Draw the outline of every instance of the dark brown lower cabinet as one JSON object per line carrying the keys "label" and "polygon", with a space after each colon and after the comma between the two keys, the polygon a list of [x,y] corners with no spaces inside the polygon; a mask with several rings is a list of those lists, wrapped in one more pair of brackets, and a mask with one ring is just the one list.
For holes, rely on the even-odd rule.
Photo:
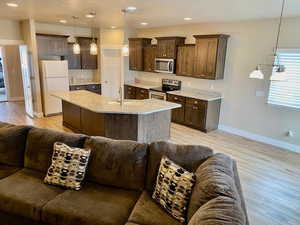
{"label": "dark brown lower cabinet", "polygon": [[141,88],[137,88],[136,91],[136,99],[140,99],[140,100],[144,99],[148,99],[149,97],[149,90]]}
{"label": "dark brown lower cabinet", "polygon": [[168,94],[167,96],[167,100],[171,102],[177,103],[182,105],[182,107],[181,108],[173,109],[172,112],[172,122],[181,123],[179,124],[184,124],[185,118],[185,97],[173,95]]}
{"label": "dark brown lower cabinet", "polygon": [[70,91],[82,90],[86,90],[97,94],[101,94],[101,84],[89,84],[87,85],[71,85],[69,88]]}
{"label": "dark brown lower cabinet", "polygon": [[145,99],[149,99],[149,90],[142,88],[140,88],[128,85],[125,85],[124,96],[125,94],[125,99],[137,99],[141,100]]}
{"label": "dark brown lower cabinet", "polygon": [[202,131],[207,132],[214,130],[218,128],[220,111],[221,100],[206,101],[203,100],[174,95],[168,94],[167,99],[171,102],[177,103],[182,105],[182,107],[177,109],[172,110],[172,122],[173,122],[185,125]]}
{"label": "dark brown lower cabinet", "polygon": [[124,96],[125,94],[125,99],[136,99],[136,87],[125,85]]}

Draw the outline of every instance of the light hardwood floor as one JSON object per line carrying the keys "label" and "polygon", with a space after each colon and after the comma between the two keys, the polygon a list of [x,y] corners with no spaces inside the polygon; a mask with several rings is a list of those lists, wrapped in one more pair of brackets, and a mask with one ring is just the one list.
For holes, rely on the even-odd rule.
{"label": "light hardwood floor", "polygon": [[[250,222],[251,225],[300,225],[300,154],[295,153],[226,133],[219,131],[214,131],[207,134],[201,132],[187,127],[176,124],[172,124],[171,133],[171,141],[180,144],[199,144],[209,146],[217,152],[223,152],[233,157],[238,163],[238,167],[248,211]],[[61,130],[72,132],[62,126],[62,116],[57,116],[38,119],[31,119],[25,115],[23,103],[0,103],[0,121],[10,122],[16,124],[25,124],[34,125],[38,127]]]}

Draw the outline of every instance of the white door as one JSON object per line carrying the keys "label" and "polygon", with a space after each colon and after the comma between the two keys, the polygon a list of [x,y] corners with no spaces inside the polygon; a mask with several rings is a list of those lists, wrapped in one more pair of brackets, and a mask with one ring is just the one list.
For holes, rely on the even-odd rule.
{"label": "white door", "polygon": [[119,93],[122,68],[122,49],[120,48],[102,48],[101,54],[101,75],[102,85],[101,83],[102,95],[103,95],[107,97],[118,98],[120,97]]}
{"label": "white door", "polygon": [[27,114],[31,117],[33,117],[33,102],[32,93],[31,82],[30,78],[31,74],[29,60],[31,56],[31,55],[28,54],[28,50],[27,46],[23,45],[19,47],[20,56],[22,75],[23,87],[24,91],[25,105],[25,109]]}

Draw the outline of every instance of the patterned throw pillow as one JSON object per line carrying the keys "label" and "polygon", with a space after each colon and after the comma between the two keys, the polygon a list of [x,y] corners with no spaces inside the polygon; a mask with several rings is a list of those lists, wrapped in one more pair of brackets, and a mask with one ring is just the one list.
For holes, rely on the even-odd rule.
{"label": "patterned throw pillow", "polygon": [[52,157],[52,161],[51,165],[48,170],[47,175],[44,180],[45,183],[50,184],[58,185],[63,187],[72,189],[76,190],[80,190],[81,186],[81,183],[84,178],[89,158],[91,151],[88,149],[83,149],[70,147],[62,143],[56,142],[54,145],[54,149]]}
{"label": "patterned throw pillow", "polygon": [[160,166],[157,178],[156,185],[152,198],[156,200],[162,207],[176,219],[183,223],[186,221],[186,214],[189,201],[192,191],[193,185],[195,184],[196,178],[195,174],[189,172],[177,165],[169,159],[167,157],[163,156],[161,160]]}

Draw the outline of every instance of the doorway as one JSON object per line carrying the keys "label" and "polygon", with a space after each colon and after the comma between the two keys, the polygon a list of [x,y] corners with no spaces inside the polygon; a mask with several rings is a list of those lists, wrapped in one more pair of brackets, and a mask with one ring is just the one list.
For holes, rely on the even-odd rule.
{"label": "doorway", "polygon": [[3,50],[1,46],[0,48],[0,102],[6,102],[7,100],[7,92],[5,84],[5,76],[4,72],[5,74],[4,65],[3,54],[2,50]]}

